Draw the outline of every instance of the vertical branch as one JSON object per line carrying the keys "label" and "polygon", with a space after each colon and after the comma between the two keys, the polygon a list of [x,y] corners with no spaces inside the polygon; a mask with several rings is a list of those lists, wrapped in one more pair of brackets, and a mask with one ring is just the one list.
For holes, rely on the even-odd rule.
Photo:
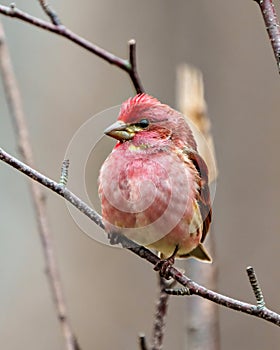
{"label": "vertical branch", "polygon": [[162,350],[163,346],[163,340],[165,329],[165,323],[167,312],[169,296],[165,291],[165,289],[170,288],[176,283],[173,279],[171,282],[159,276],[159,284],[160,290],[159,295],[156,306],[156,310],[153,328],[152,341],[152,345],[151,350]]}
{"label": "vertical branch", "polygon": [[271,43],[276,60],[279,74],[280,72],[280,28],[279,23],[273,2],[272,0],[255,0],[258,4],[260,8],[265,24],[268,35]]}
{"label": "vertical branch", "polygon": [[[70,325],[67,313],[58,270],[52,243],[51,235],[46,214],[46,205],[40,185],[32,180],[29,184],[38,226],[46,267],[48,279],[57,315],[61,328],[67,350],[75,350],[79,349],[77,342]],[[7,45],[6,44],[4,30],[0,22],[0,66],[5,92],[18,140],[18,147],[24,161],[32,167],[34,167],[33,157],[26,123],[20,93],[14,73]]]}
{"label": "vertical branch", "polygon": [[129,59],[130,69],[129,74],[137,93],[142,93],[145,92],[138,74],[136,60],[136,42],[134,39],[130,39],[128,43],[129,47]]}
{"label": "vertical branch", "polygon": [[[210,122],[206,111],[207,107],[204,97],[204,88],[201,72],[194,68],[184,64],[179,67],[177,73],[177,104],[180,111],[190,119],[196,127],[193,132],[198,144],[198,148],[208,167],[209,173],[209,182],[216,180],[217,174],[213,141],[210,130]],[[186,313],[187,331],[186,337],[187,349],[192,350],[200,350],[204,349],[211,350],[220,350],[219,331],[218,310],[216,305],[200,298],[187,298],[187,309]],[[209,288],[217,290],[217,264],[215,256],[215,248],[213,226],[212,224],[211,232],[207,235],[206,246],[211,253],[214,263],[211,265],[206,264],[190,259],[187,263],[188,274],[192,280],[197,280]],[[201,134],[208,143],[202,142]]]}
{"label": "vertical branch", "polygon": [[[186,319],[187,327],[187,333],[186,337],[187,349],[192,350],[220,350],[219,318],[217,306],[213,303],[209,303],[208,300],[200,298],[187,298],[186,302],[187,306],[187,321]],[[188,274],[190,278],[194,280],[196,279],[207,286],[207,288],[217,290],[217,262],[215,261],[214,244],[213,232],[210,232],[208,239],[207,237],[208,248],[214,260],[211,266],[192,260],[188,261],[187,265],[188,267]]]}

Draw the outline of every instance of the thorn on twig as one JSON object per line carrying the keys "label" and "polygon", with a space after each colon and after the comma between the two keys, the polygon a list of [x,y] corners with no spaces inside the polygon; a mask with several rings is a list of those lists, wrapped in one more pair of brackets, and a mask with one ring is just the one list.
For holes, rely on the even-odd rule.
{"label": "thorn on twig", "polygon": [[190,290],[188,288],[184,288],[172,289],[167,288],[166,287],[165,292],[170,295],[180,296],[191,295]]}
{"label": "thorn on twig", "polygon": [[264,309],[265,307],[265,303],[261,288],[259,282],[258,282],[256,274],[253,267],[250,266],[246,269],[249,279],[251,285],[257,301],[257,307],[260,309]]}
{"label": "thorn on twig", "polygon": [[145,334],[139,334],[139,342],[140,350],[148,350],[148,348],[146,340]]}
{"label": "thorn on twig", "polygon": [[70,163],[68,159],[67,159],[63,161],[61,169],[61,174],[59,182],[60,186],[61,184],[64,188],[66,185],[68,180],[68,176],[69,166]]}

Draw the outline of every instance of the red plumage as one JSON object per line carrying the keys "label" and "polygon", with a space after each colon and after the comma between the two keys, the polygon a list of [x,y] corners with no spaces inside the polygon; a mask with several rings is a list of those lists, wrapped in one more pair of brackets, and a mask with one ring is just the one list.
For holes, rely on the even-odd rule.
{"label": "red plumage", "polygon": [[156,99],[146,94],[141,94],[127,100],[122,104],[118,118],[118,122],[104,132],[120,141],[104,163],[100,171],[99,184],[99,193],[101,200],[103,219],[104,217],[107,232],[119,230],[128,237],[146,246],[156,249],[164,256],[171,256],[176,249],[176,257],[182,257],[193,256],[201,260],[210,261],[211,259],[202,244],[209,229],[211,218],[211,208],[208,184],[208,172],[206,164],[197,152],[197,147],[190,128],[184,116],[170,107],[161,103]]}
{"label": "red plumage", "polygon": [[[157,99],[149,95],[142,93],[144,94],[139,94],[131,98],[130,98],[121,105],[121,108],[120,113],[118,119],[120,119],[125,122],[132,122],[135,117],[135,112],[136,112],[138,108],[143,110],[144,109],[158,106],[160,103]],[[131,113],[133,112],[134,114]]]}

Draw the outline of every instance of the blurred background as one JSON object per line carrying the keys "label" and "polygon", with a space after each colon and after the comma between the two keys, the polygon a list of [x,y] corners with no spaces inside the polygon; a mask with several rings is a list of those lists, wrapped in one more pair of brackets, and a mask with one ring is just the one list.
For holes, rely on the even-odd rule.
{"label": "blurred background", "polygon": [[[280,276],[278,265],[280,238],[279,214],[280,210],[279,115],[279,97],[280,81],[272,51],[258,6],[253,0],[228,2],[218,0],[178,1],[156,0],[88,1],[50,1],[65,25],[78,34],[122,57],[127,56],[127,41],[134,37],[137,42],[139,71],[146,91],[175,108],[176,94],[176,66],[185,61],[200,68],[204,76],[206,97],[216,149],[219,175],[214,203],[214,220],[219,278],[219,292],[249,302],[255,302],[246,274],[246,265],[255,266],[268,306],[280,313]],[[105,109],[119,104],[134,93],[129,78],[125,73],[65,39],[13,19],[1,16],[21,91],[30,132],[37,169],[53,179],[59,178],[61,164],[70,140],[79,127],[92,116]],[[74,222],[63,200],[45,189],[48,211],[54,238],[54,244],[72,325],[82,349],[126,349],[137,348],[137,336],[140,331],[150,335],[152,326],[157,285],[157,278],[150,265],[126,251],[102,245],[86,236]],[[44,271],[44,263],[26,178],[5,164],[0,162],[1,193],[0,206],[0,339],[4,350],[29,349],[60,349],[64,347]],[[220,307],[221,350],[277,348],[280,341],[280,331],[275,326],[264,321]],[[164,349],[185,349],[186,302],[183,298],[171,298]],[[0,131],[1,147],[17,156],[16,142],[2,86],[0,90]],[[17,0],[17,7],[42,18],[46,18],[36,1]],[[93,169],[92,192],[96,191],[97,168]],[[112,146],[108,140],[106,153]]]}

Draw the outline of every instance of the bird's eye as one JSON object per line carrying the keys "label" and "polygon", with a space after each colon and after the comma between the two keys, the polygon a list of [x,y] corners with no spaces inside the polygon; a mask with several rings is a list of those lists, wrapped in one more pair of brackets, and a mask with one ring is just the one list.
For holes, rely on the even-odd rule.
{"label": "bird's eye", "polygon": [[135,124],[137,126],[143,129],[147,128],[148,127],[150,123],[148,119],[141,119],[140,121]]}

